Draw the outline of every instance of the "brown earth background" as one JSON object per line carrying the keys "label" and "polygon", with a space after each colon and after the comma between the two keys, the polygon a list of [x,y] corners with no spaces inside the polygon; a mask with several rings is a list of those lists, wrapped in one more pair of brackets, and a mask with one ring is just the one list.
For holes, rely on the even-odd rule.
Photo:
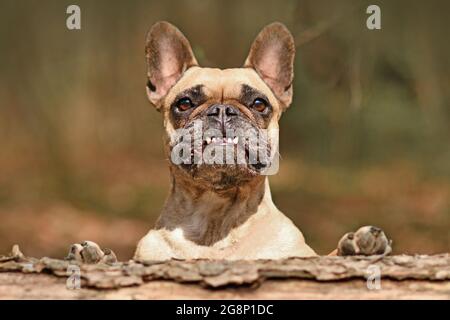
{"label": "brown earth background", "polygon": [[448,252],[450,248],[450,44],[448,40],[450,3],[445,1],[376,1],[382,11],[382,30],[370,31],[365,27],[367,2],[358,0],[350,1],[137,1],[76,1],[82,11],[82,31],[68,31],[65,25],[66,7],[74,1],[21,1],[1,0],[0,6],[0,253],[7,253],[14,242],[19,244],[26,255],[63,257],[71,243],[89,239],[114,249],[121,260],[129,259],[139,238],[147,232],[157,217],[169,187],[167,164],[162,148],[162,120],[145,97],[144,37],[149,27],[158,20],[167,20],[177,25],[189,39],[202,66],[236,67],[243,63],[252,40],[265,24],[275,21],[284,22],[295,36],[298,44],[294,103],[281,120],[281,158],[279,174],[270,178],[275,204],[300,227],[309,243],[318,253],[325,254],[333,250],[341,235],[364,224],[381,226],[393,240],[395,253],[431,253]]}

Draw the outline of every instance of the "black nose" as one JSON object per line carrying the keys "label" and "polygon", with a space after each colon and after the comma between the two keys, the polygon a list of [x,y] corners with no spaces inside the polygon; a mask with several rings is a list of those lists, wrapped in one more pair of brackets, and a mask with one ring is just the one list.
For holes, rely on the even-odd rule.
{"label": "black nose", "polygon": [[207,116],[217,120],[218,121],[222,123],[224,123],[229,119],[234,116],[238,115],[238,111],[233,106],[229,105],[221,105],[217,104],[209,107],[207,111]]}

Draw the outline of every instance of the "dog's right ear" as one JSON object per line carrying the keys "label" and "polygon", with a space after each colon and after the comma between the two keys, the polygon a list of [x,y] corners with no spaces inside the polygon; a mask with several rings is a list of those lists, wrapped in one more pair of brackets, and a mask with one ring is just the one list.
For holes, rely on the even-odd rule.
{"label": "dog's right ear", "polygon": [[163,98],[165,97],[170,89],[181,77],[187,69],[198,64],[187,38],[174,26],[164,20],[153,25],[148,32],[146,39],[146,50],[147,72],[148,80],[146,89],[148,97],[152,104],[159,110],[161,107]]}

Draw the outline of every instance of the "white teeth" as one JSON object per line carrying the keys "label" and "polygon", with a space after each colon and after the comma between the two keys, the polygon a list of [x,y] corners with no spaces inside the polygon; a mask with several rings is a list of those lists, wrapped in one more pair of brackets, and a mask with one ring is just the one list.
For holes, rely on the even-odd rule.
{"label": "white teeth", "polygon": [[220,138],[212,137],[214,138],[208,137],[206,137],[205,140],[207,145],[212,144],[210,143],[215,143],[219,142],[224,143],[233,144],[237,145],[239,141],[239,137],[229,138],[223,137],[225,138]]}

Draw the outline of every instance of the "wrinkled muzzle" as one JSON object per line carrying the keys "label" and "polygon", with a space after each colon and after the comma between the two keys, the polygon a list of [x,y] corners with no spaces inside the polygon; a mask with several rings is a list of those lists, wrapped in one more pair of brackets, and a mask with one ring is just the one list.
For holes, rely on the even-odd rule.
{"label": "wrinkled muzzle", "polygon": [[278,155],[278,130],[270,130],[258,128],[258,125],[241,112],[238,108],[232,105],[218,104],[213,104],[186,124],[184,128],[176,130],[170,138],[170,159],[173,164],[180,167],[195,178],[205,179],[213,183],[237,183],[244,182],[257,175],[266,174],[272,174]]}

